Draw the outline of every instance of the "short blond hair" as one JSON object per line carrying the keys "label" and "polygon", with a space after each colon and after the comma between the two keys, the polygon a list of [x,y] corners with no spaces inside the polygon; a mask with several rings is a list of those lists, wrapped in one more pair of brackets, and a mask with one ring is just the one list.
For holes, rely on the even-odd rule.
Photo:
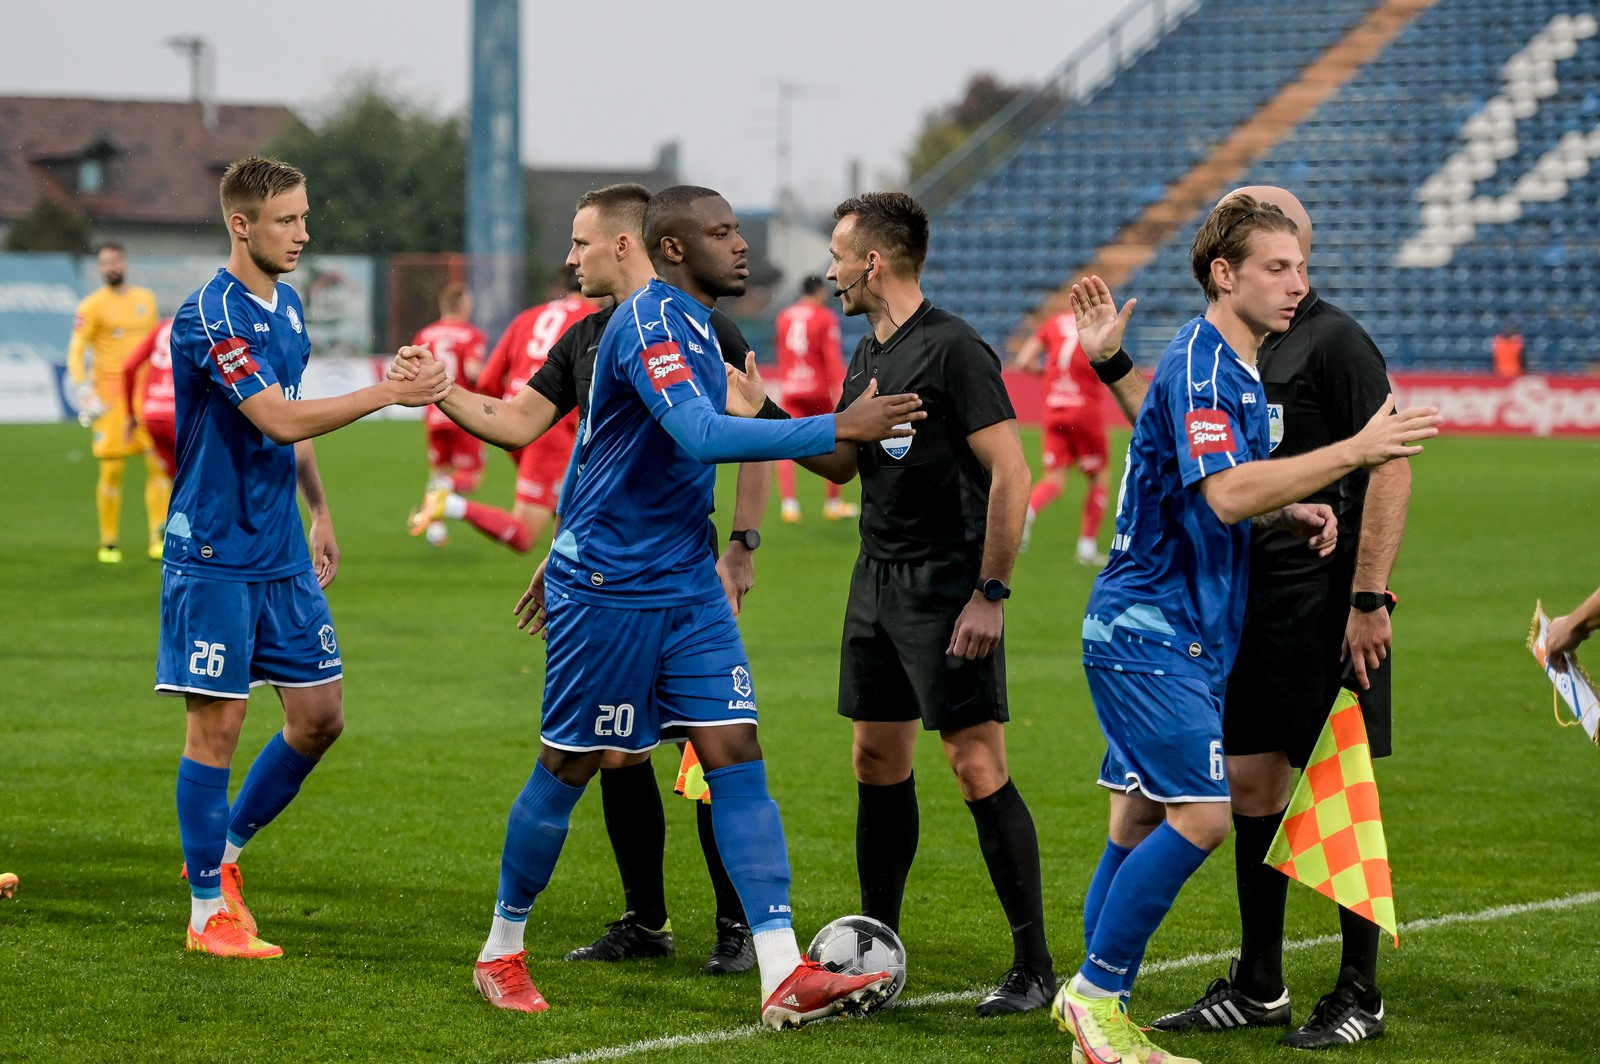
{"label": "short blond hair", "polygon": [[220,200],[225,220],[236,213],[243,214],[249,221],[255,221],[263,204],[269,199],[305,184],[305,177],[298,169],[277,159],[258,156],[250,156],[231,163],[224,172],[220,184]]}

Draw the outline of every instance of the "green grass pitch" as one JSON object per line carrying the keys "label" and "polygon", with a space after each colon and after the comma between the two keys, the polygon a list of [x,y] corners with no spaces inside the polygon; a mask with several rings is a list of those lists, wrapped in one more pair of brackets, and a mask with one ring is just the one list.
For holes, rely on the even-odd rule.
{"label": "green grass pitch", "polygon": [[[965,811],[933,738],[918,749],[923,828],[903,925],[912,969],[903,1009],[783,1034],[758,1031],[755,975],[713,980],[697,972],[711,941],[710,894],[687,805],[668,796],[669,895],[680,951],[674,959],[625,965],[567,965],[560,957],[617,915],[621,899],[595,796],[580,803],[559,871],[530,919],[533,976],[554,1005],[543,1017],[498,1014],[476,998],[469,972],[489,920],[506,811],[535,755],[542,647],[512,626],[511,608],[534,565],[456,523],[445,550],[406,537],[402,520],[423,486],[421,427],[375,422],[317,443],[344,560],[331,596],[347,670],[347,732],[290,810],[245,852],[246,885],[265,936],[286,948],[283,960],[254,964],[187,955],[172,786],[182,733],[180,703],[152,695],[159,570],[133,550],[120,568],[94,562],[93,463],[77,426],[2,426],[4,542],[0,549],[0,869],[21,875],[21,893],[0,905],[0,1061],[531,1061],[553,1059],[683,1061],[1065,1060],[1069,1044],[1041,1014],[980,1021],[972,1004],[1009,964],[1009,941]],[[1416,463],[1410,523],[1397,575],[1397,756],[1378,768],[1402,922],[1419,922],[1380,960],[1391,1033],[1340,1054],[1349,1061],[1590,1061],[1600,1052],[1596,928],[1600,905],[1600,834],[1592,817],[1600,752],[1552,720],[1550,689],[1522,644],[1535,598],[1565,612],[1600,581],[1593,528],[1600,447],[1584,441],[1437,440]],[[791,528],[770,517],[742,627],[754,666],[771,778],[787,827],[801,943],[824,921],[856,910],[849,728],[835,713],[836,653],[855,529],[820,521],[820,485],[802,482],[809,520]],[[1081,961],[1080,901],[1105,833],[1105,798],[1091,785],[1102,747],[1079,666],[1079,625],[1092,574],[1072,561],[1081,480],[1040,521],[1007,606],[1013,722],[1008,728],[1011,770],[1039,825],[1052,944],[1062,973]],[[1134,1013],[1147,1018],[1190,1003],[1224,967],[1237,933],[1227,846],[1194,877],[1152,945]],[[1212,1061],[1291,1061],[1270,1032],[1163,1038],[1170,1050]],[[1336,945],[1291,949],[1286,964],[1298,1022],[1332,982]],[[1298,942],[1337,930],[1330,902],[1292,886],[1288,936]],[[265,689],[253,698],[234,783],[281,718]],[[125,546],[141,543],[141,477],[133,466],[126,485]],[[482,499],[509,498],[510,465],[494,453]],[[656,773],[669,786],[676,760],[661,754]]]}

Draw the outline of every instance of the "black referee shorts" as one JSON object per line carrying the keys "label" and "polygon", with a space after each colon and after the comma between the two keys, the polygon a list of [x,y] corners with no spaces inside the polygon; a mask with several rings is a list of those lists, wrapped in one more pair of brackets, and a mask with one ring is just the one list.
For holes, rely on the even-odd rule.
{"label": "black referee shorts", "polygon": [[1285,751],[1292,766],[1303,768],[1313,750],[1341,686],[1347,686],[1359,697],[1373,757],[1385,757],[1391,753],[1390,657],[1376,670],[1367,671],[1371,687],[1364,692],[1339,655],[1349,612],[1348,598],[1352,575],[1349,565],[1336,565],[1306,576],[1252,581],[1239,652],[1227,686],[1223,727],[1225,754],[1240,755]]}
{"label": "black referee shorts", "polygon": [[989,656],[972,661],[945,656],[957,618],[972,596],[979,570],[980,557],[957,554],[904,563],[878,561],[862,554],[853,570],[842,639],[839,714],[857,721],[895,722],[921,719],[926,730],[954,730],[985,722],[1008,720],[1003,641]]}

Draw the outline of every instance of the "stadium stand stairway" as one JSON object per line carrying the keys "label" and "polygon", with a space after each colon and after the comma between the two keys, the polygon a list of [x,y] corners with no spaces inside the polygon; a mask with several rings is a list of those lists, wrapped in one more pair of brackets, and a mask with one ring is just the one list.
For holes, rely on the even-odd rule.
{"label": "stadium stand stairway", "polygon": [[[966,317],[997,346],[1087,265],[1128,279],[1124,289],[1142,300],[1135,326],[1146,352],[1201,306],[1187,263],[1187,241],[1217,194],[1239,184],[1282,183],[1298,192],[1318,223],[1312,282],[1360,317],[1398,367],[1485,368],[1488,338],[1508,316],[1519,318],[1533,369],[1574,369],[1600,359],[1600,169],[1600,41],[1588,0],[1416,0],[1399,4],[1331,0],[1309,12],[1256,12],[1213,2],[1203,4],[1087,102],[1072,102],[937,216],[925,288],[936,302]],[[1505,291],[1538,292],[1508,309]]]}

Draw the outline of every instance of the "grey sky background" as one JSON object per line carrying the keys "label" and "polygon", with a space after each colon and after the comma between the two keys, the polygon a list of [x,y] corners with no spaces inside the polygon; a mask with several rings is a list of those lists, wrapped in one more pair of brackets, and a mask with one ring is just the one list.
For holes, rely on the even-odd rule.
{"label": "grey sky background", "polygon": [[[523,152],[526,162],[547,166],[650,165],[660,144],[677,140],[685,177],[720,189],[737,208],[768,207],[778,187],[779,82],[801,86],[791,105],[791,181],[803,204],[826,208],[843,196],[850,160],[860,159],[867,185],[899,171],[928,107],[953,100],[974,71],[991,70],[1007,82],[1040,80],[1128,5],[1124,0],[865,0],[827,5],[696,0],[556,4],[523,0]],[[162,43],[176,34],[207,36],[215,50],[218,97],[225,103],[284,103],[312,117],[354,71],[377,71],[397,90],[442,112],[464,111],[469,93],[469,0],[394,0],[380,5],[335,0],[288,0],[252,5],[150,0],[128,3],[26,0],[8,7],[0,37],[0,94],[185,99],[189,91],[189,62]]]}

